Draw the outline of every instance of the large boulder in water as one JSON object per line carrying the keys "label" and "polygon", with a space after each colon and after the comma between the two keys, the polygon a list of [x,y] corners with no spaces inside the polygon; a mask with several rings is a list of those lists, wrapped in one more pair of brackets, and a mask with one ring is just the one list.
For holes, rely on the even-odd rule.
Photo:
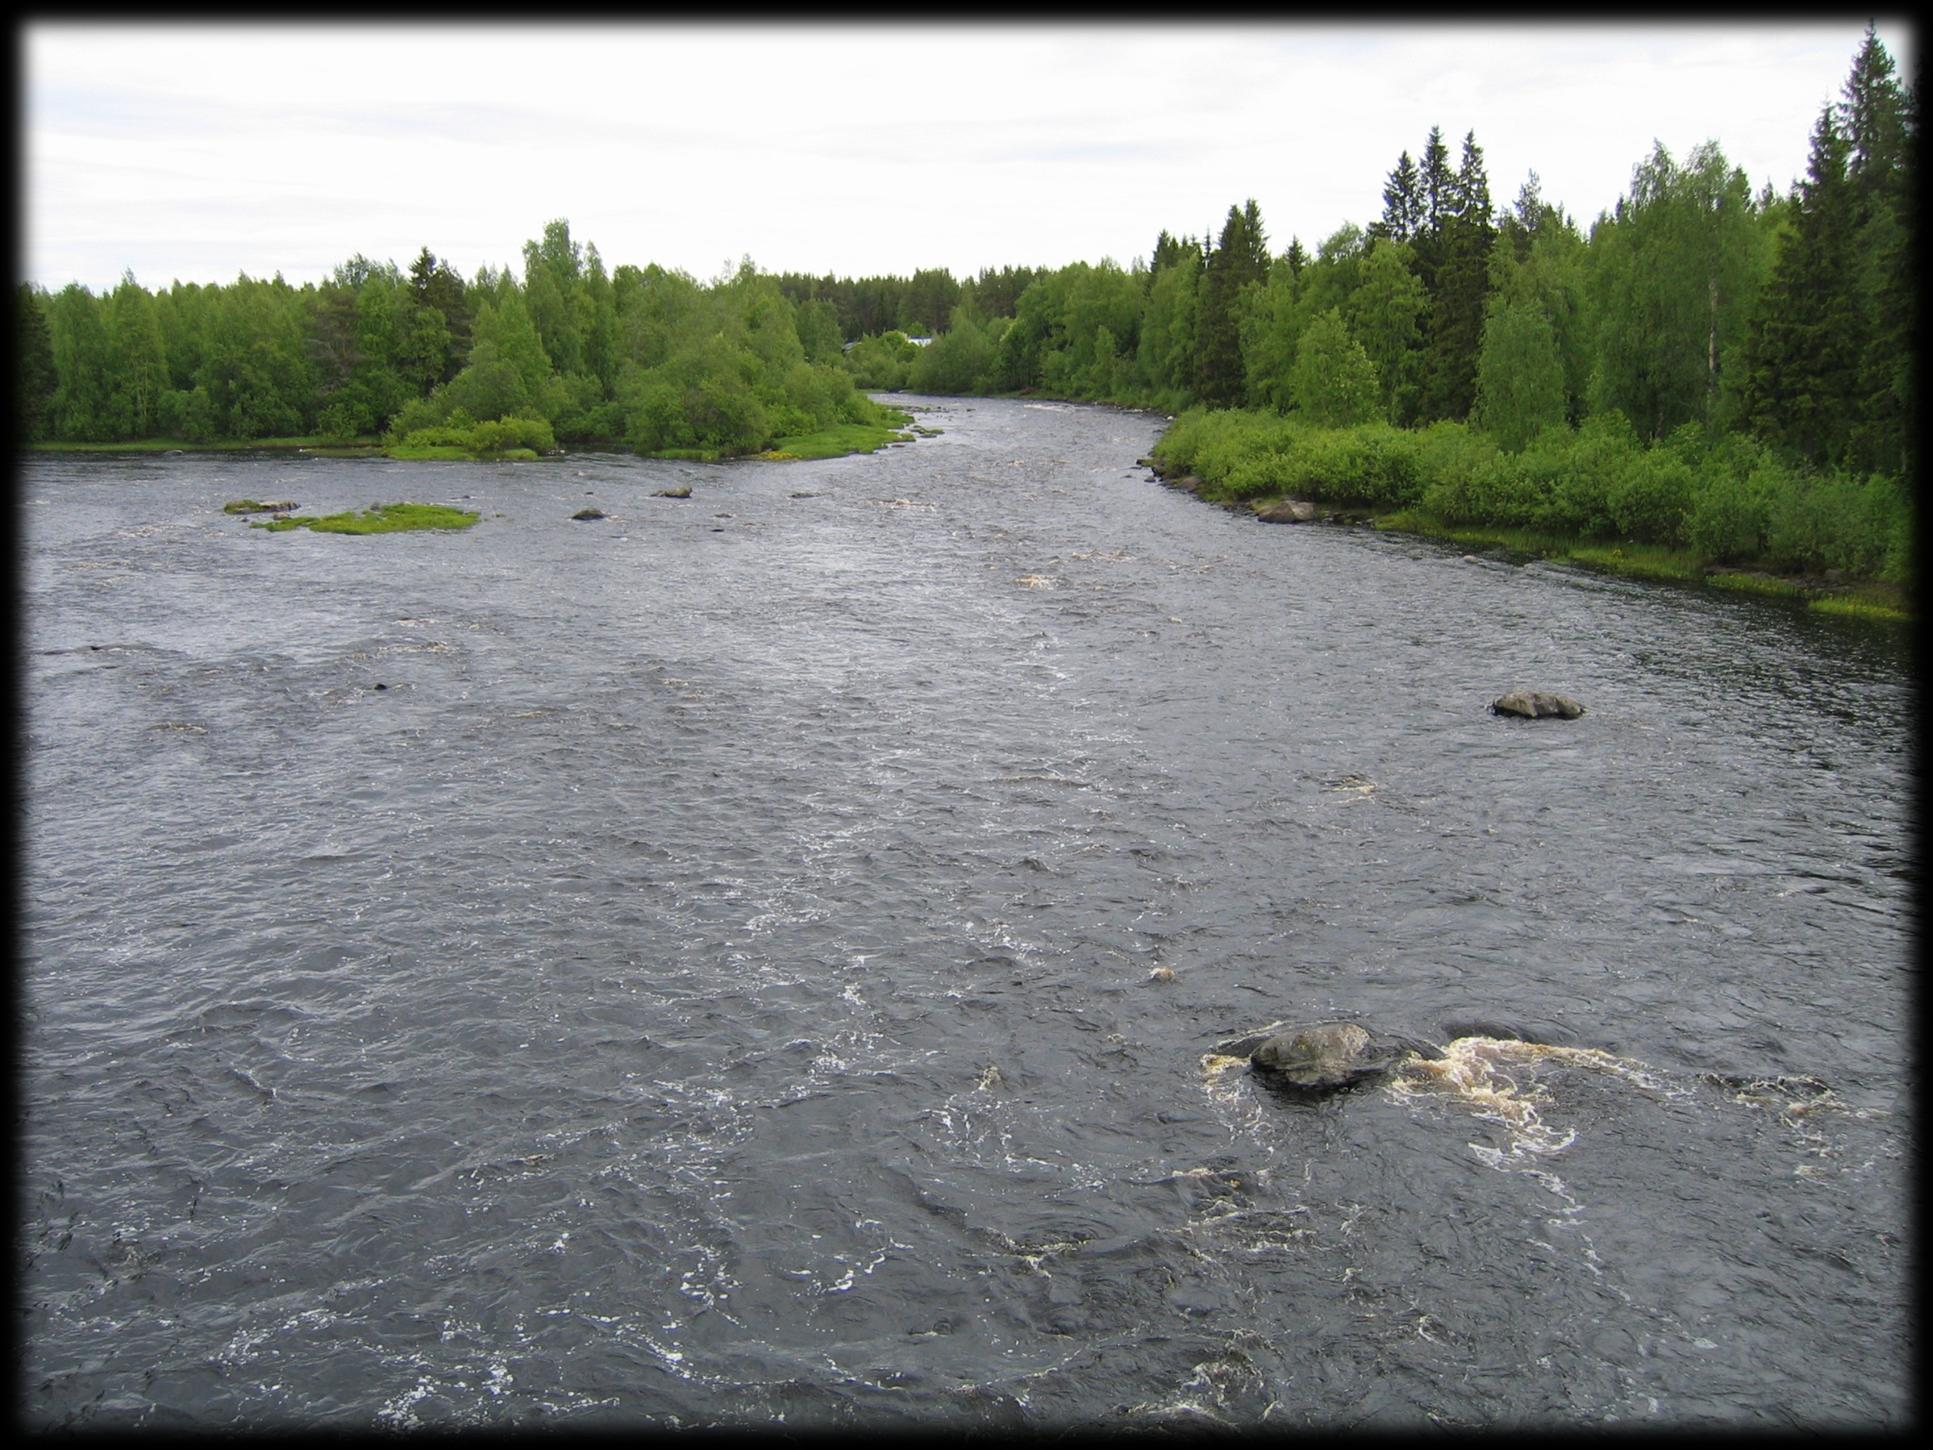
{"label": "large boulder in water", "polygon": [[1221,1045],[1227,1055],[1248,1055],[1251,1067],[1272,1086],[1298,1096],[1321,1096],[1369,1083],[1388,1075],[1413,1054],[1438,1055],[1429,1045],[1396,1035],[1376,1033],[1352,1021],[1326,1021],[1274,1030]]}
{"label": "large boulder in water", "polygon": [[1255,516],[1259,521],[1273,523],[1311,523],[1317,516],[1316,506],[1312,502],[1291,498],[1283,498],[1254,506]]}
{"label": "large boulder in water", "polygon": [[1585,713],[1584,707],[1573,699],[1560,694],[1538,691],[1513,690],[1497,698],[1490,707],[1491,713],[1529,718],[1555,717],[1573,719]]}

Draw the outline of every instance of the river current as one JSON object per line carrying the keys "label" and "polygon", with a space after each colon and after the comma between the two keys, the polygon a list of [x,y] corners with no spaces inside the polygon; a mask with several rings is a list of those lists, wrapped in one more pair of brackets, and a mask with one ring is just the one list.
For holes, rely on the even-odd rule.
{"label": "river current", "polygon": [[[1043,403],[910,398],[933,435],[870,457],[705,466],[590,453],[501,466],[216,456],[35,459],[20,466],[19,667],[25,722],[19,899],[18,1399],[26,1426],[1404,1426],[1889,1427],[1912,1419],[1911,670],[1900,635],[1757,600],[1628,582],[1347,527],[1262,525],[1159,486],[1143,467],[1159,416]],[[1215,1045],[1273,1024],[1339,1017],[1444,1046],[1384,1083],[1313,1103],[1286,1100]],[[470,531],[351,537],[253,530],[221,504],[247,495],[329,512],[403,498],[478,509]],[[1494,717],[1488,701],[1514,687],[1563,691],[1588,707],[1575,721]]]}

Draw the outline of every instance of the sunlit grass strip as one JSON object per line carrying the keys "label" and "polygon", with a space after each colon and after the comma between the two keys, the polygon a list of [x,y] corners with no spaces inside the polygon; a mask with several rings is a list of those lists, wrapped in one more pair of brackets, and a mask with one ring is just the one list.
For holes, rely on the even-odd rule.
{"label": "sunlit grass strip", "polygon": [[893,443],[913,441],[913,435],[893,427],[854,423],[841,423],[807,433],[787,435],[777,439],[769,450],[755,456],[768,461],[816,459],[875,452]]}
{"label": "sunlit grass strip", "polygon": [[467,528],[478,520],[480,514],[447,506],[398,502],[374,505],[361,513],[347,512],[322,516],[292,516],[286,519],[251,522],[251,527],[278,532],[305,526],[315,532],[350,534],[369,534],[433,529],[450,530]]}
{"label": "sunlit grass strip", "polygon": [[1595,571],[1654,582],[1704,584],[1736,592],[1805,603],[1810,608],[1837,616],[1906,623],[1914,617],[1903,591],[1872,582],[1842,589],[1752,569],[1709,568],[1695,553],[1639,543],[1595,544],[1529,530],[1448,525],[1423,510],[1409,509],[1379,514],[1372,522],[1376,529],[1445,539],[1470,548],[1483,548],[1569,562]]}
{"label": "sunlit grass strip", "polygon": [[1377,514],[1371,524],[1377,530],[1407,533],[1444,539],[1474,548],[1487,548],[1540,557],[1565,557],[1576,542],[1560,536],[1524,529],[1451,525],[1420,509],[1404,509]]}
{"label": "sunlit grass strip", "polygon": [[1828,594],[1814,597],[1806,601],[1809,608],[1835,616],[1893,623],[1909,623],[1913,616],[1902,600],[1892,600],[1857,594]]}
{"label": "sunlit grass strip", "polygon": [[1701,561],[1695,555],[1663,546],[1634,543],[1623,543],[1609,546],[1577,544],[1565,549],[1562,557],[1588,568],[1629,578],[1676,583],[1697,583],[1705,578]]}

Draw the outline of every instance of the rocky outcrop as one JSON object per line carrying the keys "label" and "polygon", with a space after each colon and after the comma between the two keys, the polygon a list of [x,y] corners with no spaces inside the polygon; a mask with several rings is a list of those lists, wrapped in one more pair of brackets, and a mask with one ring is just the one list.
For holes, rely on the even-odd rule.
{"label": "rocky outcrop", "polygon": [[1259,521],[1271,523],[1306,523],[1314,521],[1317,516],[1317,509],[1314,503],[1304,500],[1289,498],[1282,498],[1254,506],[1254,514]]}
{"label": "rocky outcrop", "polygon": [[1497,698],[1490,706],[1491,713],[1532,719],[1552,717],[1574,719],[1585,713],[1584,707],[1575,700],[1560,694],[1538,691],[1513,690]]}
{"label": "rocky outcrop", "polygon": [[1226,1056],[1248,1056],[1251,1067],[1271,1086],[1293,1096],[1320,1097],[1382,1079],[1413,1055],[1440,1056],[1434,1047],[1403,1036],[1373,1032],[1355,1021],[1327,1021],[1277,1028],[1221,1044],[1219,1051]]}

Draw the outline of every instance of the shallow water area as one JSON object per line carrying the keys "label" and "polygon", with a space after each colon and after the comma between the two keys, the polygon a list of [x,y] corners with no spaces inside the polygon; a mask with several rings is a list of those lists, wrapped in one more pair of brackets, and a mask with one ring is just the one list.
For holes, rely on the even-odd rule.
{"label": "shallow water area", "polygon": [[[32,459],[21,468],[24,782],[20,1404],[32,1427],[995,1426],[1091,1425],[1896,1427],[1910,1418],[1907,1060],[1910,670],[1898,633],[1765,602],[1490,560],[1358,528],[1261,525],[1158,486],[1141,467],[1161,418],[1071,405],[911,398],[933,435],[870,457],[700,465],[596,454],[500,465],[228,457]],[[1380,1086],[1289,1104],[1214,1046],[1272,1022],[1333,1017],[1442,1045]],[[223,502],[288,498],[319,514],[403,498],[478,511],[468,531],[352,537],[250,530]],[[1503,720],[1486,707],[1508,688],[1562,690],[1588,707],[1577,720]]]}

